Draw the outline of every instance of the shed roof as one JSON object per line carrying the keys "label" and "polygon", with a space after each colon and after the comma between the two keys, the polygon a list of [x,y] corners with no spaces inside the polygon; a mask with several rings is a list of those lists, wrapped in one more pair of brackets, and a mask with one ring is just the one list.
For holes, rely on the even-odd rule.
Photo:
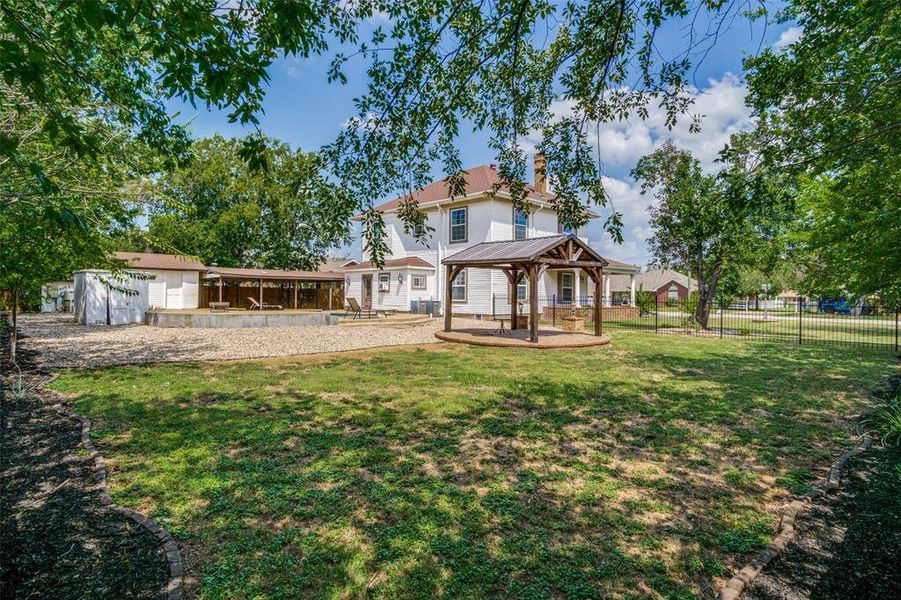
{"label": "shed roof", "polygon": [[206,279],[252,280],[283,281],[295,280],[300,281],[343,281],[345,274],[335,271],[311,271],[289,270],[212,267],[204,277]]}
{"label": "shed roof", "polygon": [[372,262],[365,262],[349,266],[344,268],[345,271],[382,270],[402,267],[428,269],[434,269],[434,266],[420,257],[412,256],[403,258],[385,260],[381,270]]}
{"label": "shed roof", "polygon": [[542,256],[560,246],[571,243],[581,249],[581,255],[577,261],[572,261],[571,266],[577,267],[579,262],[608,263],[599,254],[573,234],[561,234],[518,240],[513,240],[489,242],[484,242],[463,250],[441,261],[446,265],[481,266],[493,266],[509,264],[528,263],[540,260]]}
{"label": "shed roof", "polygon": [[170,254],[123,252],[113,252],[114,258],[128,262],[128,268],[139,269],[166,270],[179,270],[204,271],[208,268],[201,262],[189,257]]}

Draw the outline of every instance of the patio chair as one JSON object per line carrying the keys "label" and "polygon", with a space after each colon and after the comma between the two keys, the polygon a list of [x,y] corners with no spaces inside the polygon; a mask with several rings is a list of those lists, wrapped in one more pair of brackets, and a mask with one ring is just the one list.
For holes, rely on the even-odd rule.
{"label": "patio chair", "polygon": [[351,297],[346,298],[348,307],[347,312],[351,314],[355,318],[361,318],[362,308],[355,298]]}
{"label": "patio chair", "polygon": [[249,310],[260,310],[260,311],[268,309],[283,310],[283,306],[280,305],[263,303],[262,304],[252,297],[247,297],[250,304]]}

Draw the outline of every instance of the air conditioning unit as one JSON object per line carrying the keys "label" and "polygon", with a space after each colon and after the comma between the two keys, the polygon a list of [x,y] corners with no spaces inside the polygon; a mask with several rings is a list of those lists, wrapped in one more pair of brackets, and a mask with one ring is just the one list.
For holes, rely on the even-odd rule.
{"label": "air conditioning unit", "polygon": [[390,290],[390,286],[388,282],[379,282],[378,289],[381,292],[389,292]]}

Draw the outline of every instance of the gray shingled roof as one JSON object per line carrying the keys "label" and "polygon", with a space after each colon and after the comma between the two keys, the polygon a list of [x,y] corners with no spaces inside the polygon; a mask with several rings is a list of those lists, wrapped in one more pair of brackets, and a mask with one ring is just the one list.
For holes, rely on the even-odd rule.
{"label": "gray shingled roof", "polygon": [[574,240],[583,250],[581,259],[585,260],[603,262],[607,262],[591,248],[572,234],[560,234],[519,240],[511,240],[480,243],[450,256],[442,261],[446,265],[481,263],[507,264],[519,262],[529,262],[570,239]]}
{"label": "gray shingled roof", "polygon": [[[641,289],[645,291],[654,291],[674,281],[683,286],[690,280],[691,285],[689,290],[697,290],[697,284],[695,280],[690,278],[686,275],[677,271],[668,269],[656,269],[635,275],[635,282],[636,290]],[[611,292],[620,292],[629,290],[629,275],[611,275],[610,280]]]}

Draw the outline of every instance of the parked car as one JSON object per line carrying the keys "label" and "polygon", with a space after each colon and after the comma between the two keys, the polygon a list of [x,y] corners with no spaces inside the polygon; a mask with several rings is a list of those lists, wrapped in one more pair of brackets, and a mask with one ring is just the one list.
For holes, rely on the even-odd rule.
{"label": "parked car", "polygon": [[852,308],[845,299],[823,299],[818,302],[818,308],[819,312],[827,314],[837,314],[850,315],[852,311]]}

